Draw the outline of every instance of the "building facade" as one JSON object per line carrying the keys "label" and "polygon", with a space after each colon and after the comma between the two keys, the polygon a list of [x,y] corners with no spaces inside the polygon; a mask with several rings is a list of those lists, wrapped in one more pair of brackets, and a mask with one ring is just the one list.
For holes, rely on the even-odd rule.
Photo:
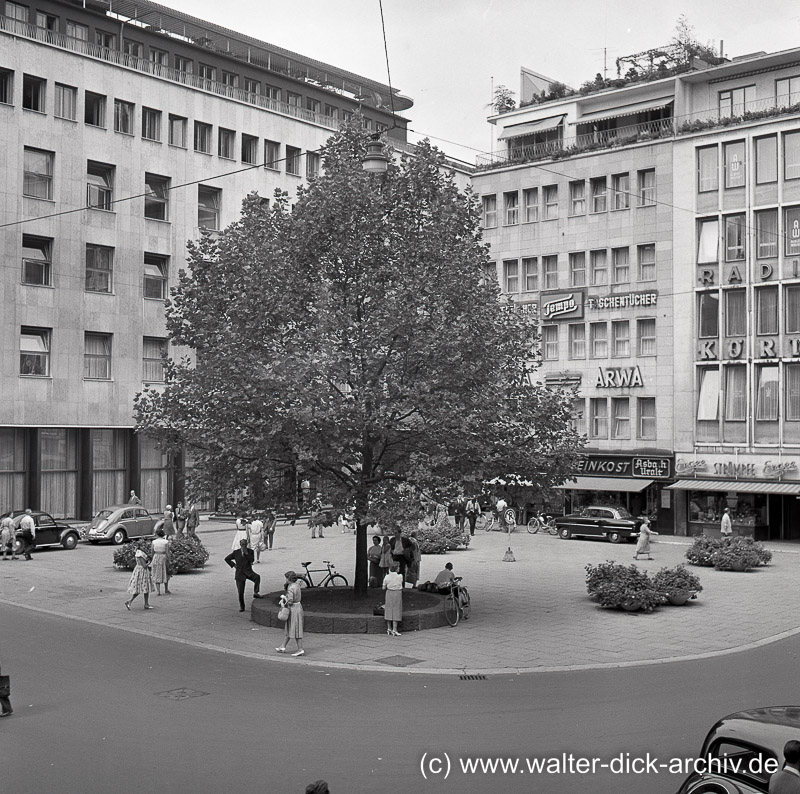
{"label": "building facade", "polygon": [[132,400],[144,385],[163,381],[162,358],[168,352],[163,303],[186,260],[186,241],[223,228],[238,217],[243,198],[254,190],[268,199],[277,187],[293,195],[299,183],[320,172],[320,148],[343,121],[360,109],[369,130],[385,133],[403,148],[407,123],[398,113],[412,104],[387,86],[143,0],[81,3],[43,0],[37,3],[4,2],[0,21],[0,137],[6,164],[0,211],[4,268],[0,288],[4,310],[0,315],[0,510],[36,507],[59,517],[88,518],[96,509],[124,500],[133,488],[153,511],[184,498],[184,479],[191,462],[180,448],[168,453],[133,432]]}

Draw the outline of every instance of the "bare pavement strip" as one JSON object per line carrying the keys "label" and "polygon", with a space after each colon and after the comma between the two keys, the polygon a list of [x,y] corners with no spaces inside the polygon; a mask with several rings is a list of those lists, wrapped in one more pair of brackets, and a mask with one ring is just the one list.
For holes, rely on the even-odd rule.
{"label": "bare pavement strip", "polygon": [[[448,560],[469,587],[472,598],[472,617],[456,626],[405,634],[401,636],[306,634],[307,657],[295,660],[274,653],[283,632],[254,624],[247,613],[239,613],[233,573],[222,560],[230,549],[235,529],[230,523],[203,521],[198,534],[212,555],[205,569],[175,577],[170,584],[174,595],[150,598],[155,610],[144,611],[138,598],[131,613],[124,609],[129,573],[112,567],[113,547],[81,544],[73,551],[58,549],[36,551],[33,561],[0,561],[0,604],[7,604],[202,647],[281,663],[426,673],[520,673],[627,666],[706,657],[741,650],[797,633],[800,610],[800,548],[767,543],[776,552],[771,565],[744,574],[696,568],[705,591],[684,607],[663,607],[648,615],[604,610],[586,598],[584,564],[606,561],[632,562],[633,546],[587,540],[564,540],[544,534],[477,532],[469,549],[442,555],[423,555],[420,580],[432,579]],[[312,539],[305,523],[278,526],[274,549],[261,555],[262,594],[280,589],[286,569],[301,570],[300,561],[312,559],[316,568],[327,558],[352,582],[355,537],[333,526],[323,539]],[[635,563],[651,571],[683,562],[687,540],[663,535],[653,547],[654,561]],[[517,562],[501,561],[509,542]],[[382,602],[382,592],[375,591],[376,604]]]}

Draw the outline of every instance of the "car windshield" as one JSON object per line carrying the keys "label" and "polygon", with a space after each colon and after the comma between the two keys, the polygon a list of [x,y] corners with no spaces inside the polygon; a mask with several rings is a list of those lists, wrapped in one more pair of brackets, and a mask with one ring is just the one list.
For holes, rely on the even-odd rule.
{"label": "car windshield", "polygon": [[95,520],[101,520],[108,519],[112,515],[112,511],[108,510],[102,510],[95,516]]}

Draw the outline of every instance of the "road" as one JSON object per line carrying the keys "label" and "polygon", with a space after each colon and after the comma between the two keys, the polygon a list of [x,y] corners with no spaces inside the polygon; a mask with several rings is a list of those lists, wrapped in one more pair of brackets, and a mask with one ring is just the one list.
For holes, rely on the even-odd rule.
{"label": "road", "polygon": [[[796,671],[800,657],[800,637],[711,660],[596,671],[489,676],[486,680],[462,680],[457,676],[387,674],[271,664],[0,604],[0,657],[4,671],[12,675],[13,717],[0,721],[0,790],[8,794],[159,792],[165,794],[218,792],[230,789],[285,793],[302,792],[308,782],[325,777],[334,794],[370,792],[540,792],[547,794],[642,792],[658,794],[676,791],[681,776],[663,773],[646,777],[598,772],[595,776],[508,774],[463,774],[457,767],[459,757],[546,757],[565,753],[608,760],[619,755],[689,756],[697,752],[705,732],[716,717],[741,708],[797,702]],[[441,758],[446,751],[454,768],[449,775],[423,779],[419,765],[424,753]],[[160,694],[184,689],[203,694],[177,700]]]}

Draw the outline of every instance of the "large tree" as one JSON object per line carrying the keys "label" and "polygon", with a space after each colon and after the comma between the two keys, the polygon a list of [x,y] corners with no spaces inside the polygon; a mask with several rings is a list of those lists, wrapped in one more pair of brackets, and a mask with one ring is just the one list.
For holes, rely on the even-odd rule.
{"label": "large tree", "polygon": [[357,521],[355,583],[358,591],[367,585],[366,540],[370,504],[401,499],[416,491],[444,494],[449,485],[518,472],[545,487],[564,481],[582,443],[570,426],[571,395],[547,387],[531,378],[539,359],[536,319],[501,299],[495,277],[487,277],[488,247],[481,241],[479,204],[469,191],[460,193],[442,155],[425,141],[412,156],[390,163],[386,175],[367,174],[362,167],[367,138],[353,125],[332,138],[324,150],[324,174],[299,191],[293,208],[287,195],[278,193],[270,203],[253,194],[244,201],[241,218],[217,237],[205,236],[189,249],[189,270],[182,272],[166,313],[171,342],[194,351],[192,357],[167,363],[165,388],[145,391],[135,403],[139,429],[194,449],[193,491],[224,493],[263,482],[274,470],[291,466],[318,474],[339,497],[354,504]]}

